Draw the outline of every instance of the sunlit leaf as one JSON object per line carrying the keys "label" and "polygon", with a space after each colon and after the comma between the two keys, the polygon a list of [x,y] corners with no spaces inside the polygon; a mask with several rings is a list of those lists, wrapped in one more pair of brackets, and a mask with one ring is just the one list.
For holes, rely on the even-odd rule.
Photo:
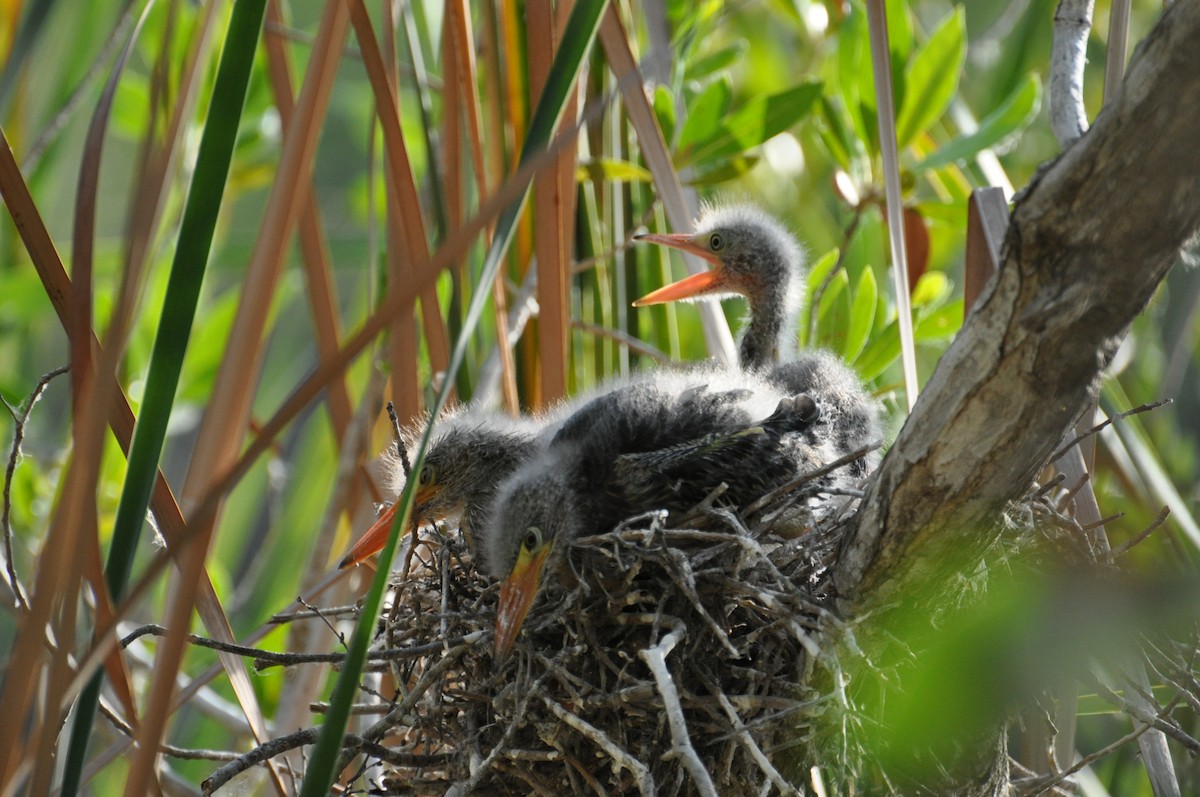
{"label": "sunlit leaf", "polygon": [[128,141],[138,141],[144,135],[150,107],[149,81],[143,76],[129,74],[118,85],[112,108],[112,130]]}
{"label": "sunlit leaf", "polygon": [[859,6],[851,4],[851,9],[842,27],[838,42],[838,65],[837,74],[838,90],[859,140],[873,142],[877,137],[877,132],[869,128],[863,117],[863,106],[873,110],[875,106],[874,93],[874,81],[869,52],[868,35],[865,14]]}
{"label": "sunlit leaf", "polygon": [[849,321],[851,304],[848,273],[843,269],[837,269],[827,288],[818,301],[818,330],[817,341],[819,345],[838,351],[842,350]]}
{"label": "sunlit leaf", "polygon": [[732,44],[713,53],[697,59],[688,65],[687,74],[689,79],[702,80],[721,70],[726,68],[737,62],[744,57],[747,46],[745,40],[737,40]]}
{"label": "sunlit leaf", "polygon": [[845,112],[840,105],[835,104],[835,99],[822,95],[818,111],[818,117],[822,123],[818,125],[818,132],[833,158],[842,169],[849,169],[851,154],[860,152],[861,142],[857,139],[852,137],[844,119]]}
{"label": "sunlit leaf", "polygon": [[962,325],[963,315],[963,299],[958,299],[940,308],[919,320],[916,324],[914,330],[914,340],[918,342],[929,343],[947,339],[953,336]]}
{"label": "sunlit leaf", "polygon": [[676,127],[676,117],[675,98],[671,91],[664,85],[660,85],[655,88],[653,99],[653,109],[659,125],[662,131],[664,140],[669,143],[672,141]]}
{"label": "sunlit leaf", "polygon": [[949,280],[945,273],[940,271],[927,271],[916,284],[913,288],[911,294],[911,305],[915,309],[931,305],[935,306],[943,301],[948,295],[951,289]]}
{"label": "sunlit leaf", "polygon": [[897,321],[892,321],[884,330],[872,339],[854,362],[853,366],[863,380],[872,381],[900,358],[901,348]]}
{"label": "sunlit leaf", "polygon": [[983,119],[972,134],[955,137],[913,167],[916,171],[940,167],[952,163],[968,159],[987,148],[995,146],[1026,127],[1037,114],[1040,107],[1042,91],[1040,78],[1034,74],[1028,74],[993,112]]}
{"label": "sunlit leaf", "polygon": [[[909,0],[886,0],[886,8],[888,28],[888,41],[892,63],[893,73],[905,66],[910,57],[914,43],[914,35]],[[896,98],[898,103],[903,97],[897,85],[897,91]]]}
{"label": "sunlit leaf", "polygon": [[964,11],[961,6],[943,20],[927,41],[916,53],[906,73],[906,93],[897,118],[897,142],[902,149],[940,118],[954,97],[966,54],[966,32]]}
{"label": "sunlit leaf", "polygon": [[854,293],[849,323],[842,351],[843,357],[848,361],[853,361],[863,349],[874,324],[878,290],[873,270],[868,267],[863,270]]}
{"label": "sunlit leaf", "polygon": [[680,132],[678,148],[686,160],[694,150],[715,136],[728,109],[731,99],[731,91],[727,80],[721,79],[712,82],[693,100],[689,108],[687,117]]}
{"label": "sunlit leaf", "polygon": [[652,182],[652,176],[648,170],[627,161],[600,158],[579,162],[576,171],[576,181],[581,182],[588,180],[599,182],[609,180],[621,182]]}
{"label": "sunlit leaf", "polygon": [[718,133],[695,149],[684,162],[695,163],[727,157],[744,152],[789,129],[809,114],[817,99],[821,96],[822,84],[818,82],[804,83],[777,94],[753,99],[727,116],[721,124]]}
{"label": "sunlit leaf", "polygon": [[816,292],[837,263],[840,251],[836,248],[825,253],[815,260],[809,269],[806,280],[806,296],[810,298],[804,305],[801,311],[799,324],[801,331],[800,338],[802,346],[808,343],[807,337],[812,325],[812,314],[814,310],[812,306],[812,299],[816,296]]}
{"label": "sunlit leaf", "polygon": [[735,179],[748,171],[755,166],[760,159],[757,155],[738,155],[718,164],[712,168],[701,171],[688,181],[689,185],[699,186],[708,185],[716,185],[720,183]]}

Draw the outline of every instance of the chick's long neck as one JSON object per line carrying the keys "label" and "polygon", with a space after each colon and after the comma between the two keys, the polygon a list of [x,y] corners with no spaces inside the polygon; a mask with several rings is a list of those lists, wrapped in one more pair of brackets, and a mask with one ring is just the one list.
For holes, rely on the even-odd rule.
{"label": "chick's long neck", "polygon": [[758,371],[777,365],[789,348],[786,336],[794,334],[792,327],[799,308],[789,306],[792,275],[785,273],[777,275],[777,282],[759,286],[747,295],[749,310],[747,323],[739,345],[739,357],[741,365],[745,370]]}

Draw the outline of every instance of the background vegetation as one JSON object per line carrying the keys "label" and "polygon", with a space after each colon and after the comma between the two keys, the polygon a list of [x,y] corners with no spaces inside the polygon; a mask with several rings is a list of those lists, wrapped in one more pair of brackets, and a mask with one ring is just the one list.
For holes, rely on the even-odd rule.
{"label": "background vegetation", "polygon": [[[349,603],[364,590],[363,576],[330,577],[352,536],[366,527],[376,501],[391,498],[361,468],[392,434],[381,402],[393,399],[405,419],[433,405],[452,347],[466,329],[464,364],[451,378],[457,401],[529,410],[663,360],[695,360],[711,355],[696,306],[631,308],[630,301],[681,272],[665,252],[631,246],[631,235],[678,226],[667,217],[672,197],[695,209],[700,199],[734,198],[760,203],[783,219],[804,241],[812,263],[800,342],[841,352],[888,406],[893,429],[904,421],[896,311],[888,268],[883,189],[865,16],[860,2],[616,3],[593,45],[563,35],[569,4],[508,1],[331,5],[271,1],[252,65],[210,253],[178,250],[189,191],[221,197],[222,176],[196,160],[223,52],[248,51],[229,33],[233,4],[97,0],[83,5],[48,0],[4,3],[0,122],[33,205],[20,208],[12,198],[18,174],[2,176],[9,213],[0,219],[0,415],[5,440],[23,435],[3,505],[13,568],[26,598],[39,594],[48,564],[68,550],[78,573],[98,586],[100,562],[109,556],[124,490],[153,471],[130,472],[113,435],[97,433],[112,397],[98,386],[114,371],[136,415],[153,400],[149,373],[153,348],[174,342],[185,354],[176,388],[167,383],[161,469],[202,542],[205,511],[217,511],[204,564],[234,638],[277,650],[334,650],[340,641],[325,627],[286,632],[267,624],[299,596]],[[1059,150],[1047,123],[1043,90],[1049,62],[1053,0],[888,2],[919,373],[924,381],[961,322],[966,201],[977,187],[1001,186],[1011,195]],[[1197,558],[1200,277],[1178,268],[1134,327],[1104,384],[1100,407],[1107,414],[1168,397],[1175,404],[1132,417],[1100,435],[1094,484],[1104,514],[1124,513],[1108,528],[1116,545],[1140,533],[1166,504],[1173,512],[1161,531],[1128,557],[1147,569],[1170,571]],[[115,361],[93,358],[100,375],[89,387],[77,372],[51,381],[26,423],[18,422],[42,376],[73,360],[47,275],[53,256],[28,244],[28,227],[42,223],[81,295],[60,306],[68,319],[87,319]],[[170,716],[164,740],[180,748],[242,749],[249,743],[231,679],[225,674]],[[139,640],[124,653],[126,676],[140,713],[167,697],[176,667],[186,683],[217,661],[209,650],[182,650],[178,665],[166,653],[171,640]],[[8,759],[5,779],[50,777],[50,751],[66,749],[57,707],[68,692],[70,670],[48,669],[30,734]],[[146,622],[179,630],[164,556],[144,533],[132,567],[134,600],[123,608],[122,632]],[[311,724],[307,703],[327,698],[326,673],[250,676],[254,700],[276,729]],[[89,793],[117,794],[146,766],[121,755],[127,739],[103,717],[96,720],[84,775]],[[86,656],[98,615],[89,591],[65,586],[54,611],[55,644],[71,640],[46,661]],[[525,145],[550,130],[534,118],[547,78],[581,62],[578,89],[545,113],[563,114],[549,153]],[[1130,748],[1095,764],[1097,793],[1150,793]],[[1085,103],[1093,116],[1102,107],[1109,4],[1100,3],[1090,44]],[[1079,719],[1080,752],[1090,753],[1128,732],[1123,720],[1087,701]],[[499,212],[521,197],[525,181],[513,178],[524,149],[540,170],[509,243],[501,250],[505,221]],[[8,584],[0,616],[0,651],[20,651],[25,607]],[[166,758],[157,779],[167,790],[201,782],[214,762]],[[193,320],[176,303],[164,306],[171,280],[203,275]],[[1159,10],[1155,2],[1133,2],[1131,41],[1147,31]],[[344,373],[318,368],[362,340]],[[496,285],[481,278],[488,254],[503,255]],[[487,301],[478,325],[468,324],[467,306],[481,293]],[[736,331],[742,308],[726,302],[724,310]],[[638,60],[645,85],[624,64]]]}

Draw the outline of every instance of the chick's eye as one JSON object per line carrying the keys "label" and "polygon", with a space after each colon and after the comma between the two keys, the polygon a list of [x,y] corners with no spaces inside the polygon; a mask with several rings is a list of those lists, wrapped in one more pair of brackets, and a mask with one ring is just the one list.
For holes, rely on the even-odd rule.
{"label": "chick's eye", "polygon": [[429,464],[422,467],[419,476],[419,484],[423,486],[428,485],[434,480],[434,470]]}
{"label": "chick's eye", "polygon": [[724,241],[722,235],[719,233],[711,233],[709,240],[709,246],[711,250],[718,251],[722,249],[724,245]]}
{"label": "chick's eye", "polygon": [[542,543],[542,537],[540,529],[536,527],[529,527],[523,537],[522,546],[525,550],[530,552],[534,551],[540,547]]}

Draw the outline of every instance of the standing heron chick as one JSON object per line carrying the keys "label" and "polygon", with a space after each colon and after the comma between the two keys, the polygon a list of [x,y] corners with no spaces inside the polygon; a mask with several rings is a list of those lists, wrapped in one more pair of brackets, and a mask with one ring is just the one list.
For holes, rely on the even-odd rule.
{"label": "standing heron chick", "polygon": [[711,269],[665,286],[634,302],[635,307],[687,299],[712,298],[739,295],[746,297],[750,311],[739,345],[740,364],[746,370],[758,370],[791,358],[794,352],[795,323],[803,300],[804,255],[801,246],[779,221],[752,205],[735,204],[708,207],[698,220],[696,233],[644,234],[633,236],[636,241],[660,244],[696,255],[713,265]]}
{"label": "standing heron chick", "polygon": [[[635,307],[672,301],[741,295],[747,299],[749,314],[739,345],[740,365],[748,371],[757,372],[788,393],[810,395],[821,409],[821,419],[813,434],[833,438],[837,457],[863,449],[880,438],[879,408],[854,371],[838,356],[828,351],[812,350],[795,353],[795,326],[803,301],[804,257],[802,247],[779,221],[753,205],[736,204],[708,207],[697,221],[695,233],[645,234],[635,236],[634,240],[667,246],[699,256],[713,265],[709,271],[669,284],[634,302]],[[856,478],[866,475],[877,463],[879,454],[872,452],[848,467],[847,474]]]}

